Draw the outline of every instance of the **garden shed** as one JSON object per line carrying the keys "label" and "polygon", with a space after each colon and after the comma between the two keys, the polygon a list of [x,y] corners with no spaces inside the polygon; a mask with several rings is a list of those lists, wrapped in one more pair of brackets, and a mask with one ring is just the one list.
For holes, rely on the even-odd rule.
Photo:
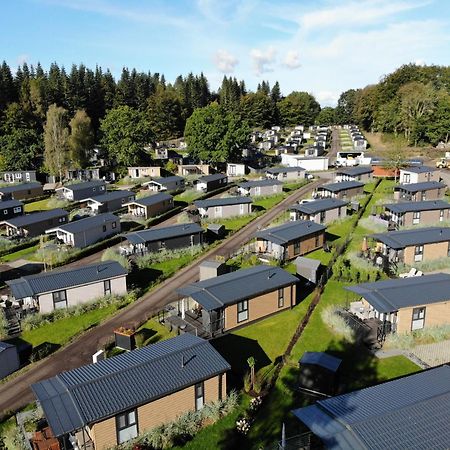
{"label": "garden shed", "polygon": [[295,261],[296,267],[296,273],[310,282],[316,284],[319,278],[320,267],[321,263],[319,260],[303,257],[297,257]]}

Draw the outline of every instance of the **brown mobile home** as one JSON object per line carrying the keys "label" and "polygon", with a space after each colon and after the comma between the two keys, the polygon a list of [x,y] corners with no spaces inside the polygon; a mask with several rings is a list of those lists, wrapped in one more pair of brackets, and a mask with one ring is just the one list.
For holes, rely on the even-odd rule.
{"label": "brown mobile home", "polygon": [[360,165],[362,166],[357,166],[341,168],[337,169],[335,175],[335,182],[350,181],[357,181],[368,182],[372,180],[373,170],[371,166],[366,166]]}
{"label": "brown mobile home", "polygon": [[66,372],[61,373],[54,377],[32,385],[32,389],[54,435],[62,441],[70,437],[74,440],[79,448],[101,450],[105,450],[126,442],[151,429],[175,419],[186,412],[200,410],[206,404],[226,397],[226,373],[231,367],[210,343],[196,336],[184,333],[183,335]]}
{"label": "brown mobile home", "polygon": [[341,181],[343,182],[332,183],[320,186],[316,189],[315,196],[318,197],[325,198],[329,197],[341,199],[349,199],[357,195],[363,194],[364,186],[363,182],[353,181]]}
{"label": "brown mobile home", "polygon": [[23,200],[38,197],[43,195],[43,186],[38,182],[32,182],[28,183],[23,183],[15,185],[4,187],[0,187],[0,200],[12,200],[10,199],[19,200]]}
{"label": "brown mobile home", "polygon": [[418,201],[433,200],[442,198],[444,197],[447,186],[443,183],[435,181],[428,181],[424,182],[409,184],[400,184],[394,188],[394,199],[397,200],[414,201]]}
{"label": "brown mobile home", "polygon": [[156,193],[158,194],[151,195],[137,199],[131,202],[125,204],[124,206],[128,206],[128,213],[134,216],[141,217],[148,219],[152,217],[155,217],[173,208],[173,198],[171,195],[164,193]]}

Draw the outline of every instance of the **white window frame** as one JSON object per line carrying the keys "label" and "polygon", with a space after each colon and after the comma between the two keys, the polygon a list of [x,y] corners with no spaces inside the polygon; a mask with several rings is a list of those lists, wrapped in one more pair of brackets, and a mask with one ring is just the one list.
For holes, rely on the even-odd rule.
{"label": "white window frame", "polygon": [[419,262],[423,260],[424,246],[422,245],[416,245],[414,249],[414,260],[415,262]]}
{"label": "white window frame", "polygon": [[237,323],[240,323],[248,320],[249,313],[248,315],[249,309],[248,300],[243,300],[237,303]]}
{"label": "white window frame", "polygon": [[414,211],[413,214],[413,219],[412,223],[415,225],[420,223],[421,213],[420,211]]}

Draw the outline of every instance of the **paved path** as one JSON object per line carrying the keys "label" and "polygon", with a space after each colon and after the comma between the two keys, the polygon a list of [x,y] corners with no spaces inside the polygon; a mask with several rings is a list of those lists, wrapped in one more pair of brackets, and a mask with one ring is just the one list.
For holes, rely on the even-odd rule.
{"label": "paved path", "polygon": [[266,213],[259,217],[198,259],[190,265],[181,270],[177,275],[165,281],[154,290],[146,294],[137,301],[98,326],[87,332],[74,341],[44,360],[34,365],[27,371],[8,382],[0,385],[0,416],[4,414],[9,410],[16,410],[31,402],[34,398],[29,386],[36,382],[53,376],[63,371],[72,369],[91,362],[93,354],[111,338],[114,329],[122,325],[131,325],[142,323],[146,318],[150,317],[176,298],[175,290],[185,284],[198,280],[198,265],[201,261],[219,256],[227,257],[251,239],[257,230],[268,225],[291,205],[323,182],[322,180],[317,180],[296,191]]}

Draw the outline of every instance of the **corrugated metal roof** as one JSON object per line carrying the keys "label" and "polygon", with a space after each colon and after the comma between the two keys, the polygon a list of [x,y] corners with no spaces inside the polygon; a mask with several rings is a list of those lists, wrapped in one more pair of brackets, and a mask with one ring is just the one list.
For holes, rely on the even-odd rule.
{"label": "corrugated metal roof", "polygon": [[295,210],[301,212],[305,214],[315,214],[320,212],[329,210],[345,206],[349,203],[340,199],[330,198],[325,198],[323,199],[319,199],[312,201],[294,205],[290,207],[290,210]]}
{"label": "corrugated metal roof", "polygon": [[43,221],[52,219],[60,217],[68,216],[68,212],[62,209],[59,208],[55,209],[28,214],[9,219],[3,222],[14,227],[18,228],[32,225]]}
{"label": "corrugated metal roof", "polygon": [[233,197],[211,198],[212,199],[200,200],[194,201],[194,205],[198,208],[206,208],[218,206],[226,206],[242,204],[248,204],[252,203],[252,199],[248,197],[235,196]]}
{"label": "corrugated metal roof", "polygon": [[44,411],[45,415],[52,430],[57,437],[86,425],[111,417],[121,412],[152,401],[229,370],[230,366],[208,341],[187,333],[177,337],[76,369],[62,373],[51,379],[32,385],[33,390]]}
{"label": "corrugated metal roof", "polygon": [[7,193],[12,193],[29,189],[34,189],[34,188],[42,186],[41,183],[37,182],[32,182],[30,183],[22,183],[15,185],[10,186],[0,187],[0,193],[4,194]]}
{"label": "corrugated metal roof", "polygon": [[131,191],[125,190],[114,190],[101,195],[89,197],[79,201],[82,202],[87,200],[91,200],[99,203],[102,204],[106,202],[111,201],[118,199],[125,198],[132,196],[135,197],[135,193]]}
{"label": "corrugated metal roof", "polygon": [[312,258],[309,258],[300,256],[296,258],[295,262],[296,266],[306,267],[317,270],[320,267],[321,263],[320,261]]}
{"label": "corrugated metal roof", "polygon": [[351,181],[345,181],[327,184],[318,187],[317,189],[320,190],[326,190],[332,192],[339,192],[345,190],[364,186],[364,183],[359,182],[350,180]]}
{"label": "corrugated metal roof", "polygon": [[331,371],[336,372],[342,362],[342,359],[335,357],[324,352],[305,352],[300,360],[300,364],[311,364],[320,366]]}
{"label": "corrugated metal roof", "polygon": [[301,167],[278,167],[274,168],[270,168],[266,170],[266,173],[272,174],[276,174],[294,172],[305,171],[305,169]]}
{"label": "corrugated metal roof", "polygon": [[15,207],[23,206],[23,203],[20,201],[12,199],[13,200],[4,200],[0,201],[0,209],[14,208]]}
{"label": "corrugated metal roof", "polygon": [[149,206],[170,200],[174,197],[166,193],[162,192],[140,198],[126,204],[136,204],[144,206]]}
{"label": "corrugated metal roof", "polygon": [[450,241],[450,228],[444,227],[430,227],[426,228],[420,228],[408,230],[401,230],[375,234],[368,236],[385,244],[390,248],[399,250],[409,246]]}
{"label": "corrugated metal roof", "polygon": [[387,204],[385,205],[385,209],[396,213],[400,213],[420,211],[426,211],[446,209],[450,209],[450,204],[442,200],[430,200],[428,201],[406,202]]}
{"label": "corrugated metal roof", "polygon": [[59,188],[55,190],[65,189],[73,191],[77,191],[91,188],[92,187],[102,186],[106,184],[104,180],[92,180],[92,181],[70,184],[71,185],[66,185],[60,188]]}
{"label": "corrugated metal roof", "polygon": [[423,165],[421,166],[410,166],[403,169],[401,169],[401,171],[406,172],[419,173],[417,174],[423,173],[432,172],[438,169],[428,166]]}
{"label": "corrugated metal roof", "polygon": [[244,299],[255,297],[263,293],[272,291],[280,287],[296,284],[298,279],[286,271],[278,267],[263,265],[247,268],[195,283],[190,284],[177,290],[180,295],[191,297],[207,310],[212,310],[220,308],[228,304],[232,304]]}
{"label": "corrugated metal roof", "polygon": [[396,450],[417,449],[448,449],[450,440],[450,367],[446,365],[349,393],[325,400],[320,400],[314,405],[292,411],[294,415],[307,425],[324,443],[328,449],[383,450],[388,449]]}
{"label": "corrugated metal roof", "polygon": [[265,180],[246,181],[248,182],[239,183],[238,186],[244,189],[249,189],[255,187],[272,186],[276,185],[280,185],[283,183],[279,181],[272,179],[263,179]]}
{"label": "corrugated metal roof", "polygon": [[450,295],[450,274],[440,273],[416,277],[392,279],[369,283],[364,283],[354,286],[349,286],[344,289],[355,293],[367,300],[378,312],[393,312],[405,307],[430,304],[448,300]]}
{"label": "corrugated metal roof", "polygon": [[256,233],[256,237],[267,240],[276,244],[283,245],[303,237],[311,235],[326,229],[326,226],[310,221],[306,221],[300,220],[298,221],[292,221],[279,226],[268,228]]}
{"label": "corrugated metal roof", "polygon": [[217,173],[219,174],[215,174],[203,176],[198,179],[197,182],[210,182],[220,180],[228,177],[226,176],[228,175]]}
{"label": "corrugated metal roof", "polygon": [[202,227],[196,223],[188,223],[171,226],[144,230],[126,234],[125,237],[130,243],[136,244],[157,241],[170,238],[189,235],[196,233],[202,233],[203,231]]}
{"label": "corrugated metal roof", "polygon": [[415,193],[421,191],[443,188],[448,187],[444,183],[436,181],[428,181],[424,182],[407,184],[399,184],[393,189],[397,190],[401,190],[406,192]]}
{"label": "corrugated metal roof", "polygon": [[128,273],[117,261],[106,261],[71,269],[57,270],[33,275],[25,276],[18,279],[6,281],[11,290],[13,296],[18,299],[69,288],[75,286],[92,283],[103,280],[125,275]]}
{"label": "corrugated metal roof", "polygon": [[116,221],[120,218],[111,213],[105,213],[85,218],[74,221],[67,224],[52,228],[54,230],[59,229],[69,233],[77,233],[90,230],[90,229],[98,227],[103,224]]}
{"label": "corrugated metal roof", "polygon": [[145,185],[150,184],[154,182],[160,184],[160,185],[164,185],[169,184],[173,182],[184,180],[184,178],[183,177],[174,175],[175,176],[163,177],[153,178],[153,179],[144,183],[141,184]]}
{"label": "corrugated metal roof", "polygon": [[361,165],[359,166],[347,167],[338,169],[336,170],[336,174],[340,174],[352,176],[356,176],[373,172],[373,170],[371,166],[365,166]]}

